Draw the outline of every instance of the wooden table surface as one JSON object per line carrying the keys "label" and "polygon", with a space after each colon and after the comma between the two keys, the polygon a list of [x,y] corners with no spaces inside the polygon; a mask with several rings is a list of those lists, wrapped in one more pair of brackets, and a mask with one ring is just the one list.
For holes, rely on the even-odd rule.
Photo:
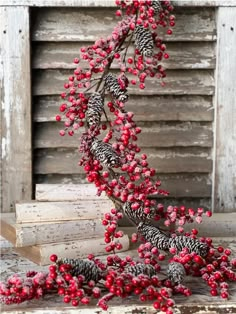
{"label": "wooden table surface", "polygon": [[[230,294],[229,300],[223,300],[218,297],[211,297],[208,288],[201,278],[186,277],[185,285],[191,288],[193,294],[187,298],[180,295],[173,296],[176,302],[175,314],[219,314],[236,313],[236,283],[231,283]],[[2,304],[1,309],[1,314],[28,314],[32,313],[39,314],[95,314],[106,313],[99,309],[94,303],[90,306],[76,307],[68,306],[63,303],[61,297],[57,296],[53,295],[47,295],[43,298],[39,300],[34,300],[17,305],[6,306]],[[48,266],[39,266],[29,261],[15,253],[12,247],[10,247],[6,241],[0,241],[2,249],[1,250],[1,281],[13,273],[18,273],[23,275],[30,270],[47,270]],[[160,313],[153,309],[152,305],[147,303],[141,303],[136,297],[131,297],[123,300],[117,298],[109,302],[110,306],[107,312],[109,314],[147,314]],[[231,248],[233,252],[232,254],[236,257],[236,239],[234,238],[213,239],[214,243],[222,243],[223,245]],[[135,250],[129,252],[135,254]],[[123,254],[128,254],[125,251]]]}

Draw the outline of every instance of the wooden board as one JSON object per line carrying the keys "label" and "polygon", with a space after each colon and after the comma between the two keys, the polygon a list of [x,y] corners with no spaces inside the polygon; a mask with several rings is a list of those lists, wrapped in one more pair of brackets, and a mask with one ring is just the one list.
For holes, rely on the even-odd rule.
{"label": "wooden board", "polygon": [[99,196],[97,196],[97,190],[94,184],[85,184],[53,184],[37,184],[36,189],[35,196],[37,201],[48,201],[52,202],[65,201],[74,201],[88,200],[86,201],[93,200],[103,200],[107,201],[108,200],[107,196],[103,193]]}
{"label": "wooden board", "polygon": [[[137,143],[141,147],[177,147],[175,146],[184,147],[190,146],[207,147],[212,147],[213,136],[210,124],[193,122],[180,123],[148,123],[143,125],[139,124],[143,131],[139,135]],[[79,139],[82,133],[82,129],[77,132],[74,136],[66,136],[62,137],[58,134],[60,129],[64,129],[63,124],[52,122],[47,123],[38,123],[35,125],[34,148],[78,148],[79,144]]]}
{"label": "wooden board", "polygon": [[[130,85],[128,89],[129,94],[150,95],[214,95],[214,72],[211,70],[166,70],[167,77],[164,80],[166,84],[163,88],[160,84],[160,81],[151,79],[147,79],[145,82],[146,88],[141,91],[136,87]],[[73,70],[35,70],[33,73],[33,95],[39,96],[40,95],[58,95],[65,91],[64,87],[64,83],[68,81],[68,77],[73,74]]]}
{"label": "wooden board", "polygon": [[186,231],[190,231],[194,228],[195,228],[199,231],[198,236],[209,237],[231,237],[235,239],[236,241],[236,213],[226,213],[228,214],[220,213],[214,213],[212,217],[208,218],[203,216],[203,222],[200,224],[195,223],[191,224],[187,224],[183,227]]}
{"label": "wooden board", "polygon": [[[236,7],[234,8],[220,8],[218,15],[218,27],[219,31],[218,46],[217,83],[216,96],[216,100],[215,149],[214,155],[215,161],[214,173],[213,175],[215,182],[213,189],[214,206],[216,211],[221,212],[236,211],[236,148],[236,123],[235,98],[236,92],[235,81],[236,69],[235,54],[236,38],[235,34],[236,28],[236,22],[235,17],[236,11]],[[224,47],[224,49],[220,49],[220,47]]]}
{"label": "wooden board", "polygon": [[[191,148],[185,148],[181,149],[177,148],[169,149],[163,149],[145,148],[146,155],[147,153],[149,165],[161,173],[198,173],[196,172],[205,173],[209,173],[212,169],[212,161],[209,149]],[[78,153],[78,149],[62,149],[38,149],[34,151],[34,174],[68,174],[72,173],[71,165],[76,165],[73,169],[74,174],[84,174],[83,166],[76,166],[81,157],[81,153]]]}
{"label": "wooden board", "polygon": [[[162,174],[157,176],[162,182],[162,188],[170,191],[170,197],[201,197],[199,198],[209,197],[211,194],[211,180],[209,175],[205,175],[197,174],[199,175],[189,174],[188,175],[182,174],[175,175],[173,174]],[[62,175],[64,176],[55,176],[51,177],[52,184],[36,184],[36,199],[39,201],[77,201],[77,195],[81,180],[81,176],[66,175],[68,176]],[[65,184],[60,183],[67,179]],[[47,177],[45,181],[51,182]]]}
{"label": "wooden board", "polygon": [[16,203],[15,207],[16,217],[16,223],[31,223],[44,222],[65,221],[79,220],[96,219],[103,219],[104,214],[110,211],[114,206],[113,202],[108,199],[106,200],[98,197],[96,200],[81,200],[78,202],[37,202],[33,201],[29,202]]}
{"label": "wooden board", "polygon": [[[170,42],[167,45],[167,51],[171,57],[166,61],[164,60],[160,63],[167,69],[211,69],[215,68],[215,42],[185,42],[183,50],[183,43],[177,42],[174,43]],[[73,69],[77,67],[73,62],[74,58],[79,56],[80,49],[82,47],[91,45],[94,42],[35,42],[32,47],[33,51],[32,62],[32,67],[35,69]],[[130,46],[127,56],[134,56],[134,46]],[[87,63],[82,60],[80,62],[80,67],[87,67]],[[114,61],[113,68],[118,68],[118,63]]]}
{"label": "wooden board", "polygon": [[[159,96],[138,96],[132,95],[126,105],[127,111],[131,111],[134,112],[134,120],[137,121],[209,121],[213,121],[214,115],[212,100],[212,96],[187,95],[169,96],[171,95]],[[60,96],[35,96],[33,99],[33,118],[34,122],[55,122],[55,116],[60,113],[59,111],[59,107],[62,102]],[[111,116],[108,112],[108,117],[112,117]]]}
{"label": "wooden board", "polygon": [[0,123],[1,125],[1,186],[0,192],[1,206],[1,211],[7,212],[11,211],[16,200],[25,199],[30,199],[32,196],[32,183],[31,128],[31,93],[30,70],[30,64],[29,13],[29,7],[0,7],[0,71],[0,81],[1,91],[0,95],[1,109],[2,114]]}
{"label": "wooden board", "polygon": [[[30,260],[39,265],[47,265],[51,264],[50,259],[52,252],[61,258],[86,258],[88,255],[88,253],[97,256],[111,254],[106,252],[105,248],[107,245],[104,241],[104,237],[99,238],[89,239],[85,241],[83,240],[79,240],[64,242],[48,244],[18,248],[13,249],[17,252],[22,256],[23,256]],[[123,247],[119,252],[123,252],[129,250],[129,239],[128,235],[125,235],[121,238],[115,240],[120,243],[121,243]]]}
{"label": "wooden board", "polygon": [[[114,3],[109,0],[96,0],[96,2],[89,0],[32,0],[1,0],[0,5],[7,6],[21,6],[54,7],[92,7],[96,6],[107,7],[114,7],[116,3]],[[191,7],[198,6],[203,7],[232,6],[236,6],[235,0],[190,0],[192,1],[186,0],[187,1],[181,0],[175,0],[171,2],[175,5],[173,6],[184,7]]]}
{"label": "wooden board", "polygon": [[[36,11],[33,16],[32,35],[32,39],[35,41],[93,41],[100,37],[105,37],[112,32],[113,29],[116,24],[115,13],[115,9],[111,8],[57,8],[43,8]],[[188,10],[179,9],[177,8],[175,12],[177,22],[174,29],[174,36],[164,35],[164,40],[179,41],[211,41],[216,39],[216,29],[214,21],[215,11],[213,8],[206,8],[200,11],[193,8],[188,8]],[[167,33],[165,28],[163,32],[160,27],[159,33],[161,35]]]}
{"label": "wooden board", "polygon": [[41,244],[75,240],[76,239],[88,239],[98,237],[102,237],[104,233],[104,228],[101,223],[101,219],[97,219],[70,221],[54,222],[34,223],[16,224],[15,215],[14,213],[6,213],[1,215],[1,235],[9,241],[16,247],[22,247],[36,245]]}

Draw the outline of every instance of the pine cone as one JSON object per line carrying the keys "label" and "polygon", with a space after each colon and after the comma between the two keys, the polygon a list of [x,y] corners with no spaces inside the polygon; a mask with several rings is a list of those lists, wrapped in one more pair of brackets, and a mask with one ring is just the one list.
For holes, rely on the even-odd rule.
{"label": "pine cone", "polygon": [[155,0],[153,0],[151,4],[151,6],[154,10],[154,14],[157,15],[162,9],[161,1]]}
{"label": "pine cone", "polygon": [[140,263],[135,265],[127,267],[125,270],[126,273],[130,273],[135,276],[137,276],[141,274],[146,275],[149,277],[151,277],[155,275],[157,275],[157,273],[154,267],[150,264],[144,264]]}
{"label": "pine cone", "polygon": [[118,166],[121,164],[121,160],[119,156],[118,156],[116,152],[109,143],[104,143],[103,141],[99,140],[96,138],[95,137],[90,148],[91,153],[93,154],[96,160],[97,160],[104,165],[111,168],[117,166]]}
{"label": "pine cone", "polygon": [[149,214],[145,214],[143,210],[144,210],[144,206],[143,202],[140,202],[140,207],[137,209],[136,210],[132,209],[132,202],[126,202],[123,207],[123,211],[126,216],[132,221],[136,224],[140,223],[139,222],[153,219],[155,217],[156,211],[154,208],[152,208]]}
{"label": "pine cone", "polygon": [[173,247],[177,249],[178,251],[182,251],[185,247],[186,248],[189,250],[189,253],[193,253],[194,252],[199,255],[203,257],[204,257],[208,254],[209,248],[207,244],[205,243],[200,242],[198,239],[194,239],[186,236],[180,235],[181,236],[176,236],[174,237],[169,239],[169,248]]}
{"label": "pine cone", "polygon": [[145,28],[141,25],[137,25],[134,31],[135,45],[136,47],[139,51],[144,57],[152,57],[153,53],[154,45],[152,35],[149,30]]}
{"label": "pine cone", "polygon": [[140,222],[137,228],[139,233],[143,236],[146,241],[151,243],[152,245],[153,246],[165,251],[169,250],[169,237],[158,229],[158,228],[146,223]]}
{"label": "pine cone", "polygon": [[123,86],[120,85],[115,75],[108,73],[105,77],[104,81],[105,87],[112,95],[114,98],[121,102],[126,102],[128,99],[127,89],[124,87],[126,84],[127,86],[125,78],[122,78],[122,83],[125,85]]}
{"label": "pine cone", "polygon": [[89,260],[77,259],[72,259],[64,258],[66,259],[61,259],[57,262],[59,265],[64,264],[68,264],[72,266],[72,268],[70,271],[70,272],[72,276],[76,276],[83,275],[85,279],[85,281],[89,281],[92,280],[96,282],[101,278],[101,271],[95,263]]}
{"label": "pine cone", "polygon": [[182,283],[186,275],[185,269],[183,265],[180,263],[176,262],[172,262],[168,264],[167,271],[167,275],[169,279],[170,279],[173,284],[177,283],[178,284]]}
{"label": "pine cone", "polygon": [[88,102],[87,117],[87,122],[89,127],[93,125],[95,126],[99,126],[101,119],[101,115],[103,110],[104,104],[104,100],[100,93],[93,93],[90,97]]}

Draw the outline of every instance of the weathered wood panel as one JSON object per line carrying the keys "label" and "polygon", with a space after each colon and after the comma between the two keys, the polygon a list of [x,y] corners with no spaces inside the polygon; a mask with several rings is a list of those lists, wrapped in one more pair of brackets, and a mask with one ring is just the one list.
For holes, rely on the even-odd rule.
{"label": "weathered wood panel", "polygon": [[[149,165],[161,173],[181,173],[187,172],[194,173],[192,172],[209,173],[212,169],[212,162],[209,149],[203,150],[199,148],[176,149],[156,149],[146,148],[145,151],[148,157]],[[82,155],[78,153],[78,149],[39,149],[34,152],[34,174],[70,174],[72,171],[71,165],[77,165]],[[83,174],[84,172],[83,167],[77,166],[73,168],[73,174]]]}
{"label": "weathered wood panel", "polygon": [[[167,51],[171,57],[167,61],[163,60],[161,63],[166,69],[211,69],[215,68],[215,42],[185,42],[183,47],[183,43],[177,42],[173,43],[171,42],[167,44]],[[33,53],[32,67],[35,69],[73,69],[76,67],[73,61],[75,57],[79,56],[79,54],[81,47],[91,45],[91,42],[85,42],[81,43],[75,42],[37,42],[33,44],[34,55]],[[134,53],[134,47],[131,45],[128,55],[132,56]],[[81,59],[80,66],[82,67],[88,65]],[[118,68],[118,62],[114,63],[113,68]]]}
{"label": "weathered wood panel", "polygon": [[[138,143],[140,147],[167,147],[180,146],[184,147],[189,146],[212,147],[212,135],[211,126],[206,123],[191,122],[173,123],[166,123],[155,123],[142,126],[142,132],[138,138]],[[48,122],[50,123],[37,123],[35,127],[34,148],[61,148],[59,147],[76,148],[79,146],[79,139],[83,131],[78,131],[78,134],[68,138],[59,136],[59,130],[64,127],[58,123]]]}
{"label": "weathered wood panel", "polygon": [[[166,87],[161,87],[158,82],[147,81],[145,90],[141,92],[135,87],[131,87],[129,92],[131,96],[126,108],[136,114],[136,120],[143,130],[139,137],[139,144],[148,153],[150,165],[156,168],[158,172],[162,173],[163,183],[172,192],[172,198],[191,197],[199,200],[205,198],[209,204],[211,181],[208,175],[211,171],[212,165],[210,149],[212,145],[212,125],[214,111],[212,104],[212,98],[214,91],[215,45],[216,33],[214,8],[205,8],[201,10],[194,8],[183,9],[178,7],[175,11],[176,19],[176,25],[173,36],[169,36],[167,46],[170,57],[166,63],[167,70]],[[82,8],[72,9],[68,8],[58,9],[36,9],[33,16],[34,24],[32,28],[34,81],[33,86],[34,129],[35,133],[34,142],[34,173],[36,182],[54,183],[59,182],[67,183],[72,182],[77,183],[86,182],[83,170],[77,165],[79,158],[77,151],[80,133],[71,138],[63,138],[58,135],[60,124],[55,122],[55,115],[59,113],[58,108],[61,102],[59,95],[64,90],[63,86],[73,72],[74,65],[73,60],[78,54],[80,48],[89,44],[101,35],[105,36],[110,33],[113,27],[113,9],[107,8]],[[200,184],[200,189],[196,188]]]}
{"label": "weathered wood panel", "polygon": [[[163,88],[157,80],[147,79],[145,83],[147,89],[140,91],[137,87],[131,86],[128,88],[129,94],[152,95],[168,95],[166,94],[175,95],[213,95],[214,91],[214,74],[212,70],[167,70],[167,76],[164,80],[166,84]],[[34,70],[33,95],[57,95],[64,91],[64,83],[68,81],[68,77],[73,73],[68,70]]]}
{"label": "weathered wood panel", "polygon": [[[127,110],[134,112],[134,117],[135,121],[209,121],[213,121],[214,113],[212,105],[212,96],[203,96],[195,95],[197,96],[188,95],[184,96],[180,95],[176,96],[138,96],[132,95],[126,105]],[[33,99],[33,109],[34,111],[33,116],[34,122],[44,122],[55,121],[55,116],[59,113],[59,107],[62,102],[60,96],[35,96]],[[109,112],[107,117],[110,117]]]}
{"label": "weathered wood panel", "polygon": [[236,155],[236,118],[235,103],[236,89],[235,84],[236,62],[236,55],[235,51],[236,43],[236,8],[220,8],[218,14],[218,54],[217,77],[216,100],[216,120],[215,167],[215,184],[213,193],[214,193],[213,197],[215,201],[215,206],[216,210],[221,212],[236,211]]}
{"label": "weathered wood panel", "polygon": [[200,224],[195,223],[191,224],[186,224],[185,226],[185,230],[187,231],[191,231],[195,227],[198,231],[198,237],[202,237],[200,236],[207,237],[231,237],[236,239],[236,213],[228,213],[226,216],[225,213],[215,213],[211,218],[203,217],[203,222]]}
{"label": "weathered wood panel", "polygon": [[114,206],[113,202],[107,198],[107,200],[102,198],[97,197],[97,200],[85,200],[83,199],[78,202],[35,202],[35,201],[24,203],[16,203],[15,209],[16,215],[16,223],[46,222],[75,220],[94,219],[103,219],[104,214],[110,211]]}
{"label": "weathered wood panel", "polygon": [[22,199],[30,199],[32,195],[31,136],[31,97],[30,74],[30,57],[29,20],[29,7],[0,7],[0,48],[1,52],[0,57],[0,96],[2,116],[1,125],[1,158],[2,162],[1,169],[1,192],[2,190],[1,205],[2,211],[9,212],[12,208],[15,201]]}
{"label": "weathered wood panel", "polygon": [[[104,241],[104,237],[100,238],[89,239],[85,241],[83,240],[69,241],[65,242],[55,243],[33,246],[24,247],[20,248],[15,248],[16,252],[30,260],[39,265],[47,265],[51,264],[50,259],[52,252],[61,258],[87,258],[88,254],[93,254],[96,256],[103,256],[111,253],[106,252],[105,248],[107,245]],[[121,238],[115,240],[122,244],[122,249],[118,252],[123,252],[129,250],[129,239],[128,235],[125,235]]]}
{"label": "weathered wood panel", "polygon": [[[50,7],[92,7],[96,6],[103,7],[114,7],[115,3],[110,0],[96,0],[96,3],[92,0],[1,0],[0,6],[16,6]],[[181,0],[175,0],[171,2],[175,5],[173,6],[184,7],[193,7],[197,6],[202,7],[208,7],[229,6],[236,6],[235,0],[193,0],[189,1],[189,0],[185,1]]]}
{"label": "weathered wood panel", "polygon": [[[114,17],[115,9],[111,8],[96,8],[96,10],[89,8],[59,8],[55,9],[51,8],[42,8],[33,16],[32,35],[32,39],[35,41],[93,41],[100,37],[104,37],[111,33],[116,23]],[[158,33],[164,36],[164,40],[177,41],[211,41],[216,39],[216,28],[214,16],[215,12],[214,8],[206,8],[200,11],[193,8],[188,8],[188,10],[183,10],[177,8],[175,12],[177,22],[174,31],[174,36],[165,35],[166,29],[158,31],[160,32]]]}
{"label": "weathered wood panel", "polygon": [[98,237],[102,237],[104,233],[104,227],[101,223],[100,219],[79,220],[73,221],[52,222],[32,223],[19,224],[15,223],[15,213],[5,213],[1,215],[1,235],[10,241],[9,234],[15,234],[15,241],[14,245],[17,247],[24,247],[34,245],[49,243],[55,243],[77,239],[77,240],[88,239]]}
{"label": "weathered wood panel", "polygon": [[[187,197],[194,198],[194,197],[201,198],[209,198],[211,195],[211,180],[210,175],[198,173],[199,174],[158,174],[157,179],[161,180],[162,183],[161,188],[166,190],[170,192],[170,198],[183,198]],[[45,183],[49,185],[51,189],[54,189],[56,196],[52,201],[63,201],[63,199],[67,201],[72,200],[76,201],[76,186],[87,182],[85,177],[81,175],[46,175],[41,177],[41,183]],[[60,197],[60,189],[57,194],[55,189],[59,189],[56,184],[60,184],[64,192]],[[46,201],[46,198],[40,199],[36,191],[36,196],[38,200]],[[71,188],[70,185],[72,184],[73,188],[72,192],[69,192]],[[69,190],[67,197],[67,186]],[[74,193],[74,197],[70,195]]]}

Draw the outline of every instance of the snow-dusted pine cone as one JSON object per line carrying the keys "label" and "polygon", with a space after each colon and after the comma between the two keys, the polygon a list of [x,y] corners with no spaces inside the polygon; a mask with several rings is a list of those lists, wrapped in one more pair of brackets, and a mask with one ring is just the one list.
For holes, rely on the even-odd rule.
{"label": "snow-dusted pine cone", "polygon": [[105,84],[105,89],[109,91],[115,99],[116,99],[121,102],[126,102],[128,99],[127,89],[125,88],[126,87],[122,88],[118,81],[117,77],[111,73],[109,73],[105,76],[104,80]]}
{"label": "snow-dusted pine cone", "polygon": [[157,228],[147,223],[140,222],[137,228],[138,232],[143,236],[146,241],[151,243],[152,245],[153,246],[165,251],[169,250],[169,237],[164,233]]}
{"label": "snow-dusted pine cone", "polygon": [[64,258],[66,259],[61,259],[57,262],[59,265],[64,264],[68,264],[72,266],[72,268],[70,271],[71,275],[73,276],[77,276],[81,275],[84,276],[86,282],[92,280],[96,282],[101,278],[101,271],[98,267],[93,261],[80,259],[74,259]]}
{"label": "snow-dusted pine cone", "polygon": [[137,25],[134,31],[135,45],[136,47],[139,51],[144,57],[151,57],[153,54],[154,45],[152,35],[150,31],[142,26],[143,25]]}
{"label": "snow-dusted pine cone", "polygon": [[182,283],[186,275],[185,269],[183,265],[180,263],[176,262],[172,262],[168,264],[167,271],[167,275],[169,279],[170,279],[173,284],[177,283],[178,284]]}
{"label": "snow-dusted pine cone", "polygon": [[112,147],[112,145],[108,143],[106,143],[96,138],[95,137],[90,148],[90,152],[93,154],[95,159],[105,166],[111,168],[117,166],[121,165],[121,161],[120,157]]}
{"label": "snow-dusted pine cone", "polygon": [[90,97],[88,102],[87,117],[87,122],[89,127],[93,125],[94,126],[99,126],[104,105],[104,100],[101,94],[99,93],[93,93]]}
{"label": "snow-dusted pine cone", "polygon": [[138,232],[144,237],[146,241],[151,243],[151,244],[159,249],[168,251],[171,248],[175,248],[179,251],[181,251],[185,248],[187,248],[190,254],[194,252],[199,255],[203,257],[204,257],[208,254],[209,248],[207,244],[205,243],[200,242],[198,239],[194,239],[186,236],[181,235],[169,238],[165,233],[161,232],[158,228],[147,223],[140,222],[138,226]]}
{"label": "snow-dusted pine cone", "polygon": [[153,0],[151,4],[151,6],[154,10],[155,15],[159,13],[162,9],[161,1],[157,0]]}
{"label": "snow-dusted pine cone", "polygon": [[123,209],[123,211],[126,216],[132,221],[136,224],[140,223],[139,222],[153,219],[156,213],[156,211],[153,207],[151,210],[149,214],[145,214],[143,210],[144,210],[144,206],[143,202],[140,202],[140,206],[139,208],[135,210],[131,207],[133,203],[128,201],[124,204]]}
{"label": "snow-dusted pine cone", "polygon": [[144,264],[140,263],[132,266],[128,266],[125,270],[126,273],[129,273],[135,276],[137,276],[141,274],[146,275],[149,277],[151,277],[158,274],[154,267],[150,264]]}
{"label": "snow-dusted pine cone", "polygon": [[205,243],[200,242],[198,239],[194,239],[183,235],[179,235],[169,239],[169,248],[173,247],[177,249],[178,251],[182,251],[185,248],[187,248],[190,254],[194,252],[199,255],[203,257],[204,257],[208,254],[209,248],[209,246]]}

